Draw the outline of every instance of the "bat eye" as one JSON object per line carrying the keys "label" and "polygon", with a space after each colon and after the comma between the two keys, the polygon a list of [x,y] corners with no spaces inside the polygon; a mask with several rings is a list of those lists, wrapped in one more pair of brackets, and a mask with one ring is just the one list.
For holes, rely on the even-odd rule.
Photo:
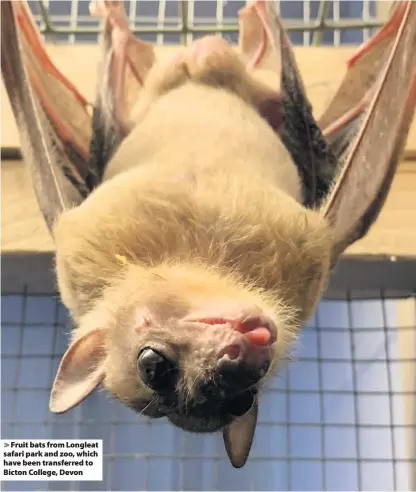
{"label": "bat eye", "polygon": [[175,382],[177,374],[176,367],[174,363],[160,352],[149,347],[145,347],[139,352],[137,364],[139,373],[143,381],[147,386],[155,391],[160,392],[167,391],[171,389]]}
{"label": "bat eye", "polygon": [[251,391],[247,391],[235,397],[230,403],[228,407],[228,410],[231,415],[235,417],[239,417],[246,414],[251,408],[254,402],[255,394]]}

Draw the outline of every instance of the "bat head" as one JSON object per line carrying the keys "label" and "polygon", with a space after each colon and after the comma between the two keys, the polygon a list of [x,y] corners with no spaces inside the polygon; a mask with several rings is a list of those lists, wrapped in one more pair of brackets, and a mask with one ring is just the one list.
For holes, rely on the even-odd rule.
{"label": "bat head", "polygon": [[[138,381],[137,387],[129,397],[130,406],[151,417],[165,416],[177,426],[192,432],[210,432],[218,430],[249,411],[254,404],[259,384],[268,372],[274,358],[273,346],[277,338],[277,328],[273,320],[267,316],[257,307],[236,303],[233,299],[213,299],[206,304],[206,309],[190,306],[189,314],[162,318],[147,308],[138,310],[135,329],[138,333],[136,347],[129,363],[133,365]],[[120,391],[123,398],[127,397],[123,382],[117,381],[112,374],[106,380],[109,387],[113,387],[116,393]]]}
{"label": "bat head", "polygon": [[[150,271],[131,265],[120,284],[109,289],[95,308],[82,318],[74,340],[62,359],[51,394],[50,409],[55,412],[65,412],[80,402],[101,384],[123,403],[136,411],[152,418],[167,417],[174,425],[191,432],[211,432],[223,429],[224,438],[233,464],[239,465],[238,453],[243,453],[245,462],[255,429],[257,410],[257,394],[283,353],[288,341],[288,334],[295,319],[294,313],[276,303],[272,309],[267,299],[256,291],[218,273],[198,266],[170,265]],[[243,436],[246,444],[234,446],[233,432],[238,428],[237,437]]]}

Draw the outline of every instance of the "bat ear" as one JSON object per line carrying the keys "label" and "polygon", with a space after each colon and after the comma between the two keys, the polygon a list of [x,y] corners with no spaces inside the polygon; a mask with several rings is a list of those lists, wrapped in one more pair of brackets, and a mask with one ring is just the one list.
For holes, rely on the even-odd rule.
{"label": "bat ear", "polygon": [[226,451],[231,463],[233,467],[240,468],[244,466],[249,455],[253,440],[257,423],[258,407],[258,401],[256,397],[250,410],[244,415],[236,420],[223,429],[223,437]]}
{"label": "bat ear", "polygon": [[71,344],[62,358],[51,392],[49,404],[50,411],[54,413],[64,413],[80,403],[84,399],[100,384],[104,377],[104,363],[106,355],[104,344],[104,337],[105,333],[103,329],[96,329],[89,332]]}

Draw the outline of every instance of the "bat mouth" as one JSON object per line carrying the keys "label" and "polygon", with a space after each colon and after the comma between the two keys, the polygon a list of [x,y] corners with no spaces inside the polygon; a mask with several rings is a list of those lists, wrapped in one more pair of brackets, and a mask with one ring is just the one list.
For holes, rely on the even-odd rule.
{"label": "bat mouth", "polygon": [[237,332],[243,335],[244,338],[253,345],[267,347],[269,347],[275,343],[277,339],[277,328],[273,321],[268,317],[264,315],[254,315],[244,316],[244,315],[237,319],[231,319],[223,317],[206,317],[192,320],[188,320],[210,325],[227,325]]}

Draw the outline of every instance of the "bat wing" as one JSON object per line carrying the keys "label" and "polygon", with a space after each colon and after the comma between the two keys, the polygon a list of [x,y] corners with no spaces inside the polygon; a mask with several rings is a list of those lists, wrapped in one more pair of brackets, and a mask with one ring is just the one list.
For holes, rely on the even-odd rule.
{"label": "bat wing", "polygon": [[[343,133],[344,145],[338,147],[341,166],[335,182],[320,211],[330,222],[334,231],[334,243],[333,262],[335,263],[341,253],[351,244],[364,236],[377,218],[390,189],[395,172],[406,142],[415,111],[416,99],[416,3],[411,1],[397,3],[389,23],[373,40],[363,46],[356,56],[350,62],[350,78],[357,78],[360,64],[364,64],[363,74],[365,74],[366,57],[373,58],[372,63],[379,69],[370,76],[368,86],[363,88],[357,96],[358,103],[352,108],[357,114],[347,119]],[[321,120],[333,126],[332,132],[336,133],[340,118],[345,118],[345,113],[339,109],[343,99],[336,96]],[[361,110],[356,109],[364,98],[366,108]],[[383,47],[384,53],[379,52],[379,42]]]}
{"label": "bat wing", "polygon": [[[27,4],[22,2],[1,2],[1,66],[4,84],[10,99],[11,105],[18,127],[23,153],[31,174],[38,202],[47,224],[51,231],[57,215],[65,209],[81,202],[87,193],[87,173],[86,162],[88,154],[90,119],[86,107],[86,101],[56,69],[47,57],[32,21]],[[85,130],[79,132],[78,125]]]}
{"label": "bat wing", "polygon": [[399,32],[406,9],[406,2],[399,2],[394,5],[393,13],[387,22],[374,37],[362,44],[352,58],[348,61],[346,74],[335,94],[318,122],[328,143],[338,160],[342,159],[348,147],[359,128],[362,121],[362,117],[368,108],[377,86],[380,74],[385,66],[390,52]]}
{"label": "bat wing", "polygon": [[154,61],[153,50],[151,46],[135,38],[128,28],[121,2],[95,2],[92,8],[93,13],[105,19],[105,24],[102,63],[99,69],[99,81],[92,117],[89,111],[88,102],[76,88],[55,66],[48,56],[27,2],[23,1],[16,2],[2,1],[1,6],[1,64],[3,80],[18,127],[24,160],[29,168],[38,202],[48,227],[52,231],[55,220],[61,212],[82,202],[94,188],[100,184],[105,166],[129,131],[128,111],[133,97],[137,97],[137,91]]}
{"label": "bat wing", "polygon": [[240,43],[242,52],[251,67],[271,68],[277,72],[279,81],[280,107],[273,99],[262,113],[274,129],[274,119],[270,120],[269,115],[276,111],[283,114],[281,126],[278,130],[298,169],[304,185],[304,206],[319,209],[333,227],[335,236],[334,263],[348,245],[363,237],[377,218],[390,188],[414,115],[416,100],[416,3],[411,1],[396,2],[389,22],[371,39],[362,45],[349,62],[347,74],[326,110],[317,123],[314,117],[293,54],[292,48],[272,2],[257,1],[240,12]]}
{"label": "bat wing", "polygon": [[97,92],[93,113],[93,136],[90,149],[91,166],[99,168],[101,177],[108,162],[131,129],[130,110],[136,101],[141,87],[155,61],[155,55],[152,45],[136,38],[130,30],[124,7],[124,2],[116,1],[100,1],[90,2],[90,13],[104,21],[104,30],[101,62],[99,66]]}

